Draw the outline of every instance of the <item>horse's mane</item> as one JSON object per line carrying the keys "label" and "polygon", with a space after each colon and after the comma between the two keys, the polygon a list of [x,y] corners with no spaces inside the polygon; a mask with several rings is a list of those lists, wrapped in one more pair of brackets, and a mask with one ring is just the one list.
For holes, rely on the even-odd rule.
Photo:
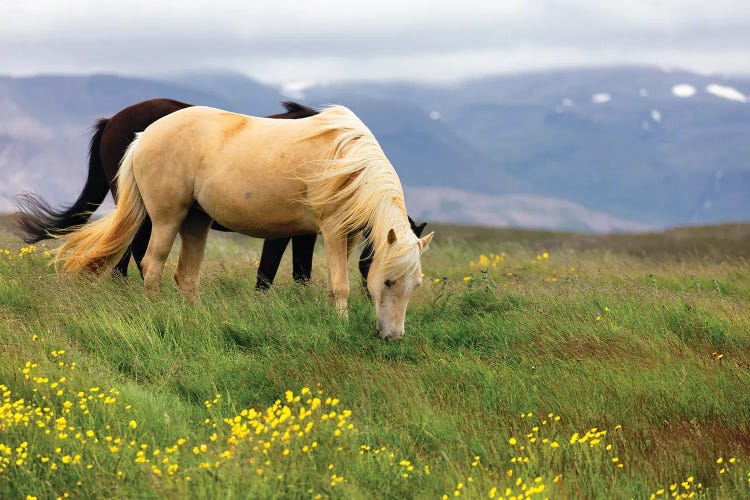
{"label": "horse's mane", "polygon": [[318,111],[312,108],[303,105],[293,101],[282,101],[282,105],[288,113],[298,113],[305,114],[311,116],[318,114]]}
{"label": "horse's mane", "polygon": [[419,258],[406,258],[408,254],[417,252],[406,212],[403,191],[399,178],[372,133],[353,112],[343,106],[330,106],[319,114],[319,129],[314,132],[315,136],[331,132],[338,134],[331,145],[326,159],[302,179],[308,184],[307,201],[309,205],[322,211],[331,205],[338,207],[333,213],[327,213],[324,222],[324,229],[341,235],[362,231],[366,241],[372,243],[376,259],[383,253],[388,245],[388,230],[393,229],[398,238],[386,254],[387,261],[383,264],[391,277],[395,278],[414,271],[419,262]]}

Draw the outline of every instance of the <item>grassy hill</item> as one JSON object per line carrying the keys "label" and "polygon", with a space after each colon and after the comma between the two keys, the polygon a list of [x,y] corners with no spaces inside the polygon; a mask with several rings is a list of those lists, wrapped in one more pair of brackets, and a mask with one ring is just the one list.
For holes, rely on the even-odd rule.
{"label": "grassy hill", "polygon": [[145,300],[140,279],[91,281],[53,274],[43,247],[26,248],[9,232],[0,229],[0,304],[0,498],[117,497],[439,498],[443,497],[626,498],[673,497],[744,498],[750,491],[750,224],[723,227],[684,228],[660,234],[599,236],[465,227],[436,227],[436,240],[423,258],[425,281],[409,306],[405,339],[391,344],[375,338],[372,306],[358,288],[353,294],[348,324],[340,321],[326,301],[324,251],[317,252],[313,283],[307,288],[292,284],[287,260],[269,294],[252,290],[259,241],[212,233],[203,275],[201,307],[186,305],[170,282],[156,301]]}

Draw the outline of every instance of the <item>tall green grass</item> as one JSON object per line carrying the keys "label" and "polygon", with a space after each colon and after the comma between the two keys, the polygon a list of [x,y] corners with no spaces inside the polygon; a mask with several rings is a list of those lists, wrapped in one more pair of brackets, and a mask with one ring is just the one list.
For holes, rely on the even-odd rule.
{"label": "tall green grass", "polygon": [[[743,498],[750,489],[750,264],[729,252],[645,255],[601,245],[581,252],[547,234],[496,231],[441,230],[423,259],[425,282],[409,306],[405,339],[386,343],[375,336],[373,311],[353,267],[349,322],[341,322],[325,299],[325,257],[319,248],[311,286],[294,286],[285,260],[277,283],[267,294],[253,291],[258,243],[245,238],[212,235],[203,274],[202,306],[187,305],[166,275],[159,299],[146,300],[139,278],[88,280],[53,274],[41,247],[18,258],[21,244],[7,233],[0,242],[11,254],[0,258],[0,377],[5,399],[0,414],[0,497],[193,497],[410,498],[533,496],[555,498],[643,498],[694,494],[714,498]],[[258,421],[270,426],[287,405],[295,417],[256,435]],[[248,417],[247,408],[274,414],[266,420]],[[299,407],[312,408],[317,397],[321,404],[300,420]],[[254,432],[240,439],[242,424]]]}

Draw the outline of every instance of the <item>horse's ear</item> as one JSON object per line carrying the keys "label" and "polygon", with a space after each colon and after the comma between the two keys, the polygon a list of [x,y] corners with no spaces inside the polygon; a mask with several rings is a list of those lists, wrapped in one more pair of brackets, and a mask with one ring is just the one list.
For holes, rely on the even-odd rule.
{"label": "horse's ear", "polygon": [[419,237],[420,237],[423,231],[427,224],[427,222],[424,222],[418,226],[417,225],[414,229],[414,231],[418,238]]}
{"label": "horse's ear", "polygon": [[426,236],[420,239],[419,242],[421,252],[423,252],[426,250],[434,235],[434,231],[432,232],[431,232]]}
{"label": "horse's ear", "polygon": [[388,244],[392,244],[396,242],[397,241],[397,237],[395,232],[393,228],[391,228],[388,233],[387,238]]}

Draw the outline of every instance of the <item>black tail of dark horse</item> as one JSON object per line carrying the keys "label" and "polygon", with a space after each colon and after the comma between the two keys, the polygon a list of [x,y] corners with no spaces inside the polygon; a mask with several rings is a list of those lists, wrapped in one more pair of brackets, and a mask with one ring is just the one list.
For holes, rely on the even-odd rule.
{"label": "black tail of dark horse", "polygon": [[109,189],[101,164],[99,150],[104,129],[108,123],[108,119],[100,119],[94,127],[95,132],[90,142],[89,151],[89,170],[87,179],[83,190],[74,204],[66,208],[56,209],[38,195],[31,193],[25,193],[18,196],[19,211],[17,215],[17,225],[23,233],[24,242],[31,244],[55,236],[66,234],[72,228],[86,223],[91,215],[105,199]]}

